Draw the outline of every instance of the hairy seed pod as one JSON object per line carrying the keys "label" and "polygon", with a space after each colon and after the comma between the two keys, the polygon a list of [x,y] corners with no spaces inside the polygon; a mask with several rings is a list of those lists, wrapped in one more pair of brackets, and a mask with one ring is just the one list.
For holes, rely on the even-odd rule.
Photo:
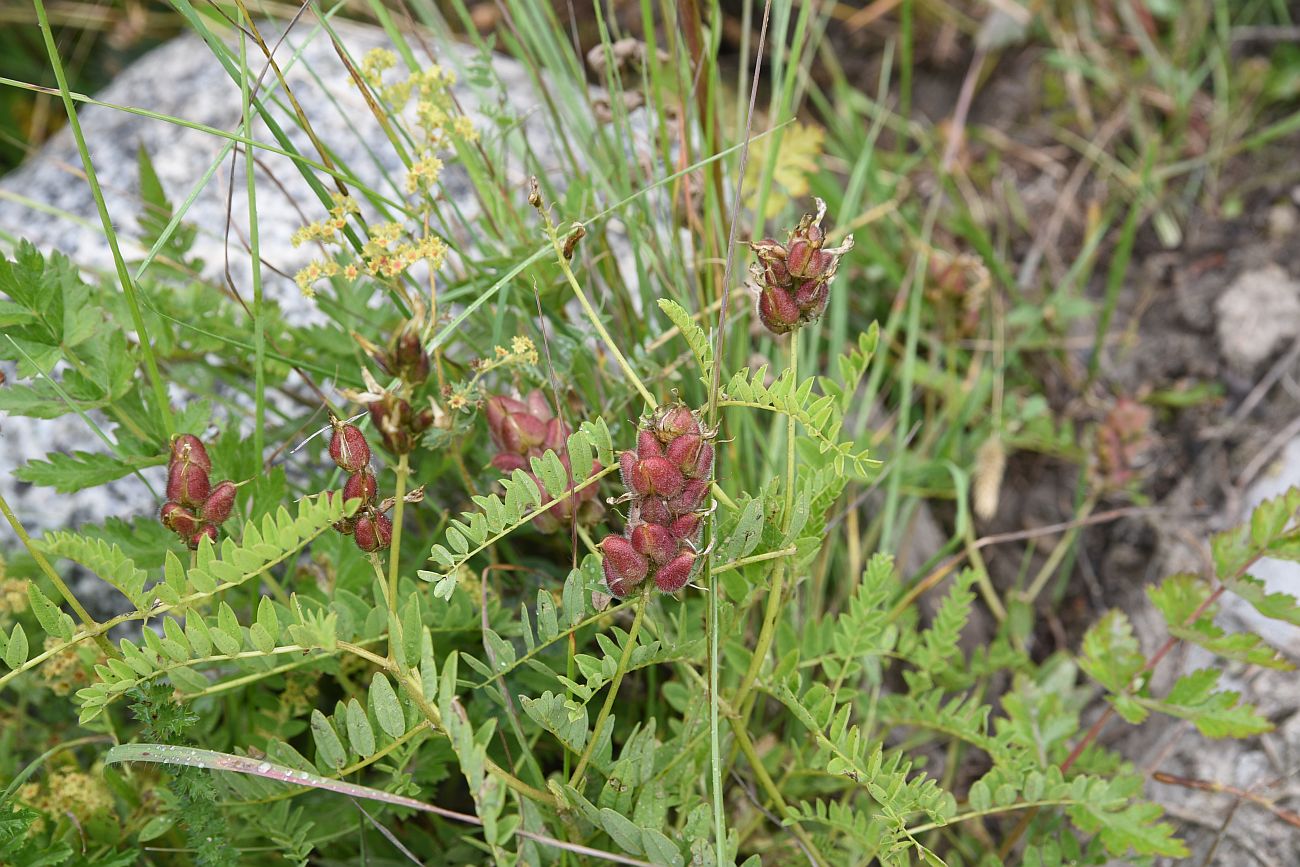
{"label": "hairy seed pod", "polygon": [[696,467],[704,441],[699,434],[685,434],[672,441],[669,445],[667,451],[667,457],[687,478],[696,475]]}
{"label": "hairy seed pod", "polygon": [[388,548],[391,542],[392,524],[388,518],[381,514],[372,515],[367,513],[360,516],[356,519],[354,527],[354,538],[358,548],[366,552],[372,552]]}
{"label": "hairy seed pod", "polygon": [[693,479],[687,481],[679,495],[670,499],[666,504],[671,514],[678,515],[694,512],[703,509],[709,492],[710,484],[707,479]]}
{"label": "hairy seed pod", "polygon": [[661,457],[665,456],[664,448],[655,432],[647,430],[642,430],[638,432],[637,448],[637,455],[643,459],[649,457]]}
{"label": "hairy seed pod", "polygon": [[375,477],[372,471],[367,467],[349,476],[345,483],[342,493],[345,501],[359,499],[365,504],[372,503],[377,491],[377,485]]}
{"label": "hairy seed pod", "polygon": [[633,528],[630,537],[631,544],[636,551],[646,557],[654,564],[666,563],[678,553],[679,543],[670,530],[661,524],[643,523]]}
{"label": "hairy seed pod", "polygon": [[184,540],[188,540],[199,527],[199,522],[194,513],[177,502],[169,501],[162,506],[160,513],[160,518],[163,525],[177,534]]}
{"label": "hairy seed pod", "polygon": [[211,471],[212,465],[208,454],[202,442],[195,436],[191,434],[182,434],[177,436],[172,440],[170,462],[175,463],[189,462],[197,465],[207,472]]}
{"label": "hairy seed pod", "polygon": [[517,469],[528,471],[529,464],[524,457],[511,453],[503,452],[497,454],[491,459],[490,464],[500,472],[507,475],[511,474]]}
{"label": "hairy seed pod", "polygon": [[674,520],[668,528],[674,538],[680,542],[695,542],[701,528],[702,516],[696,513],[689,513],[681,516]]}
{"label": "hairy seed pod", "polygon": [[660,409],[656,414],[653,425],[656,434],[661,442],[668,443],[680,436],[687,434],[701,434],[700,424],[695,415],[685,404],[678,403]]}
{"label": "hairy seed pod", "polygon": [[620,476],[621,481],[624,487],[629,489],[633,488],[632,480],[638,460],[637,453],[633,451],[626,451],[619,454]]}
{"label": "hairy seed pod", "polygon": [[769,286],[763,288],[759,296],[758,310],[761,321],[772,333],[783,334],[792,330],[799,324],[799,308],[791,294],[780,287]]}
{"label": "hairy seed pod", "polygon": [[696,562],[696,554],[688,552],[680,555],[659,569],[655,574],[653,579],[656,586],[662,593],[675,593],[682,589],[689,581]]}
{"label": "hairy seed pod", "polygon": [[200,545],[203,538],[208,538],[211,542],[215,544],[218,534],[217,528],[211,524],[205,523],[198,529],[188,541],[188,544],[191,549],[197,549]]}
{"label": "hairy seed pod", "polygon": [[633,588],[645,580],[649,567],[647,558],[635,550],[629,541],[620,536],[607,536],[600,544],[603,557],[603,569],[607,583],[613,595],[620,597],[626,596]]}
{"label": "hairy seed pod", "polygon": [[629,513],[629,523],[633,524],[638,520],[664,525],[670,525],[675,517],[664,500],[653,498],[635,501]]}
{"label": "hairy seed pod", "polygon": [[368,466],[371,454],[370,448],[362,431],[353,425],[333,420],[334,432],[329,445],[329,455],[339,467],[348,472],[355,473]]}
{"label": "hairy seed pod", "polygon": [[190,508],[197,508],[202,505],[212,491],[208,471],[193,462],[183,461],[170,465],[166,493],[168,498]]}
{"label": "hairy seed pod", "polygon": [[685,480],[679,469],[667,458],[651,457],[637,461],[632,473],[631,487],[638,495],[648,496],[673,497],[681,491]]}
{"label": "hairy seed pod", "polygon": [[227,480],[219,483],[213,488],[203,504],[201,514],[204,520],[216,526],[222,524],[230,517],[235,500],[236,492],[236,485],[231,481]]}

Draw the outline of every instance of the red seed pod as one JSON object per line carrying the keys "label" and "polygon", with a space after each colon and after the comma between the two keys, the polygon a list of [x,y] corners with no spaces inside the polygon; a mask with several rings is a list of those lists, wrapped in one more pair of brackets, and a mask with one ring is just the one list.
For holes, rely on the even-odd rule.
{"label": "red seed pod", "polygon": [[633,451],[626,451],[619,454],[620,474],[623,487],[633,489],[633,477],[638,461],[637,453]]}
{"label": "red seed pod", "polygon": [[338,466],[348,472],[355,473],[368,465],[371,455],[370,448],[361,430],[354,425],[343,423],[334,418],[334,432],[329,445],[329,454]]}
{"label": "red seed pod", "polygon": [[197,464],[189,461],[183,461],[170,465],[166,493],[168,498],[190,508],[197,508],[206,500],[212,490],[208,472]]}
{"label": "red seed pod", "polygon": [[197,465],[206,471],[210,473],[212,465],[208,454],[203,444],[196,436],[189,434],[181,434],[172,439],[170,463],[177,463],[189,462]]}
{"label": "red seed pod", "polygon": [[668,458],[650,457],[638,461],[632,471],[631,487],[638,495],[647,496],[672,497],[682,491],[685,480],[679,469]]}
{"label": "red seed pod", "polygon": [[197,549],[200,545],[203,538],[206,537],[215,544],[218,534],[217,528],[211,524],[205,523],[196,531],[188,541],[188,544],[191,549]]}
{"label": "red seed pod", "polygon": [[367,467],[358,472],[353,474],[346,481],[342,492],[344,500],[360,499],[365,504],[370,504],[374,499],[377,489],[376,479],[372,471]]}
{"label": "red seed pod", "polygon": [[565,449],[568,435],[572,432],[562,420],[553,417],[547,424],[547,432],[542,447],[559,453]]}
{"label": "red seed pod", "polygon": [[759,295],[758,304],[759,317],[763,324],[771,331],[778,334],[786,333],[794,329],[799,323],[799,308],[790,293],[780,287],[768,286],[763,288]]}
{"label": "red seed pod", "polygon": [[366,513],[356,519],[354,529],[354,538],[358,547],[363,551],[370,552],[388,548],[391,542],[392,525],[390,520],[382,514],[373,515]]}
{"label": "red seed pod", "polygon": [[656,586],[662,593],[676,593],[688,583],[695,566],[696,557],[694,553],[687,552],[680,555],[659,569],[655,574],[653,579]]}
{"label": "red seed pod", "polygon": [[494,456],[490,461],[491,465],[499,471],[505,474],[510,474],[517,469],[522,469],[527,470],[529,465],[525,458],[519,455],[507,452],[503,452]]}
{"label": "red seed pod", "polygon": [[707,479],[692,479],[685,484],[680,494],[667,502],[667,507],[671,514],[676,516],[697,511],[703,509],[709,492],[710,484]]}
{"label": "red seed pod", "polygon": [[713,465],[715,452],[712,444],[706,442],[703,444],[697,457],[695,466],[692,472],[687,473],[687,475],[698,479],[710,479],[712,475]]}
{"label": "red seed pod", "polygon": [[629,513],[629,523],[633,524],[638,520],[664,525],[670,525],[675,516],[670,512],[667,503],[660,499],[646,499],[634,503]]}
{"label": "red seed pod", "polygon": [[807,241],[795,241],[789,245],[786,261],[786,266],[793,277],[802,279],[813,275],[807,270],[812,256],[816,252]]}
{"label": "red seed pod", "polygon": [[704,444],[703,438],[697,434],[687,434],[679,437],[670,443],[667,450],[667,457],[685,476],[694,476],[700,452]]}
{"label": "red seed pod", "polygon": [[676,540],[683,542],[695,542],[702,525],[702,515],[692,513],[681,516],[673,521],[668,530]]}
{"label": "red seed pod", "polygon": [[684,404],[678,403],[660,409],[656,414],[654,422],[654,428],[658,437],[662,442],[667,443],[684,434],[698,434],[702,432],[699,422],[694,413]]}
{"label": "red seed pod", "polygon": [[661,457],[665,455],[663,447],[655,432],[644,430],[638,431],[637,450],[637,454],[640,458],[655,457]]}
{"label": "red seed pod", "polygon": [[791,280],[790,274],[785,262],[780,260],[775,259],[764,262],[764,278],[767,283],[777,286],[785,286],[789,284]]}
{"label": "red seed pod", "polygon": [[616,596],[626,595],[627,591],[644,581],[649,569],[649,564],[647,558],[635,550],[628,540],[620,536],[611,535],[602,540],[600,546],[603,556],[603,567],[609,586]]}
{"label": "red seed pod", "polygon": [[213,525],[218,526],[227,520],[232,512],[236,494],[236,485],[232,482],[228,480],[219,483],[214,487],[204,502],[201,511],[203,519]]}
{"label": "red seed pod", "polygon": [[489,398],[485,403],[484,410],[491,438],[498,448],[505,448],[504,435],[504,427],[506,419],[510,414],[526,411],[527,407],[521,401],[502,395],[497,395]]}
{"label": "red seed pod", "polygon": [[199,521],[191,511],[178,503],[169,501],[162,506],[160,516],[162,524],[176,533],[187,541],[199,527]]}
{"label": "red seed pod", "polygon": [[634,527],[631,533],[630,540],[633,547],[637,552],[647,557],[654,564],[661,564],[669,561],[678,553],[679,545],[678,540],[667,527],[659,524],[643,523]]}

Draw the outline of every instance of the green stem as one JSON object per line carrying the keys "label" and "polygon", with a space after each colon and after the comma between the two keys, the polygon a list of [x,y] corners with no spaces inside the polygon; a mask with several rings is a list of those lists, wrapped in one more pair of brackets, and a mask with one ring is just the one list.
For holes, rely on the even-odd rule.
{"label": "green stem", "polygon": [[[392,675],[421,712],[437,731],[446,734],[440,711],[424,696],[420,682],[412,673],[400,671],[394,661],[380,656],[352,643],[340,641],[336,644],[339,649],[364,659]],[[500,780],[509,788],[539,803],[554,805],[555,800],[553,796],[520,780],[488,758],[485,762],[485,769]]]}
{"label": "green stem", "polygon": [[[260,257],[260,235],[256,206],[255,163],[250,150],[246,148],[244,154],[245,160],[250,264],[252,277],[255,357],[255,415],[253,431],[253,444],[259,468],[264,460],[265,412],[265,359],[266,349],[263,301],[263,288]],[[240,36],[240,58],[245,74],[241,76],[241,91],[244,135],[252,138],[252,118],[247,57],[247,36]]]}
{"label": "green stem", "polygon": [[1026,604],[1031,605],[1044,588],[1076,540],[1086,518],[1090,515],[1096,504],[1096,496],[1091,494],[1084,503],[1074,521],[1075,525],[1061,538],[1027,589],[1020,597]]}
{"label": "green stem", "polygon": [[[775,570],[760,631],[750,663],[732,703],[738,709],[743,709],[772,643],[781,607],[785,579],[789,561],[783,558]],[[795,440],[796,436],[796,424],[793,415],[787,415],[787,437],[784,510],[782,520],[782,533],[788,531],[793,511],[796,470]],[[799,333],[797,329],[791,333],[790,346],[790,366],[793,389],[798,390]]]}
{"label": "green stem", "polygon": [[116,235],[70,92],[66,74],[59,55],[43,0],[33,0],[39,25],[59,88],[60,94],[104,231],[131,315],[138,342],[152,386],[160,420],[164,431],[172,431],[174,424],[165,386],[162,380],[140,309],[135,285],[131,278]]}
{"label": "green stem", "polygon": [[[389,555],[388,596],[387,600],[390,617],[390,624],[396,624],[398,579],[404,503],[406,485],[409,474],[409,456],[403,453],[399,458],[399,462],[396,471],[395,503],[393,517],[391,544]],[[396,636],[390,635],[390,658],[395,658],[392,645],[397,641]]]}
{"label": "green stem", "polygon": [[[778,815],[784,820],[788,821],[792,818],[789,808],[780,792],[779,788],[766,769],[756,751],[742,720],[732,716],[729,720],[732,730],[758,781],[776,808]],[[832,863],[821,854],[811,836],[795,821],[787,826],[804,847],[809,858],[818,867]]]}
{"label": "green stem", "polygon": [[[4,497],[0,494],[0,510],[3,514],[24,546],[63,598],[78,616],[88,631],[95,632],[100,626],[89,614],[42,553],[11,509]],[[111,657],[117,656],[116,650],[102,633],[96,633],[95,639],[102,649]]]}
{"label": "green stem", "polygon": [[610,684],[605,701],[598,715],[591,735],[570,780],[570,785],[576,788],[580,787],[586,768],[601,733],[607,721],[622,680],[628,667],[647,605],[651,585],[647,583],[638,602],[634,619],[626,641],[613,679]]}
{"label": "green stem", "polygon": [[551,237],[560,266],[586,315],[608,350],[627,378],[640,393],[651,410],[657,406],[657,402],[620,350],[617,344],[604,325],[583,289],[578,282],[568,261],[563,254],[563,250],[558,235],[552,226]]}

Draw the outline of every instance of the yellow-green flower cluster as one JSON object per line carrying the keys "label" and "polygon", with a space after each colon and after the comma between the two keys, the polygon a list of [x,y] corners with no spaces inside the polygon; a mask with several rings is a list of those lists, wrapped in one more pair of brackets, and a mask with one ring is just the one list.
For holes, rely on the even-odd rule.
{"label": "yellow-green flower cluster", "polygon": [[539,362],[539,354],[533,341],[528,336],[518,335],[511,339],[509,348],[502,346],[495,346],[493,358],[478,360],[472,364],[473,376],[468,380],[449,385],[445,392],[445,404],[448,409],[467,411],[481,399],[477,386],[481,378],[487,373],[496,369],[513,365],[524,366],[536,366]]}
{"label": "yellow-green flower cluster", "polygon": [[[111,811],[114,805],[112,795],[106,784],[98,774],[86,773],[79,770],[57,770],[49,773],[44,787],[39,783],[27,783],[18,790],[18,801],[48,816],[57,817],[70,815],[81,821],[97,814]],[[39,825],[33,828],[40,831]]]}
{"label": "yellow-green flower cluster", "polygon": [[308,224],[295,232],[291,238],[291,242],[294,248],[313,241],[324,243],[336,242],[339,234],[345,228],[348,215],[359,213],[359,208],[354,198],[338,193],[332,195],[333,206],[330,210],[330,216],[326,219]]}

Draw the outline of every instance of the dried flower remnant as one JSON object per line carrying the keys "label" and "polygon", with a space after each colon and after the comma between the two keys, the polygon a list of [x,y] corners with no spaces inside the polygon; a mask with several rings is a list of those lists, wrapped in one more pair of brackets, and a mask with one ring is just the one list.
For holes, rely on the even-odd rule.
{"label": "dried flower remnant", "polygon": [[629,517],[622,536],[608,536],[600,543],[607,586],[613,596],[626,597],[649,577],[660,592],[675,593],[687,585],[699,561],[698,545],[703,516],[708,510],[708,495],[713,472],[715,431],[707,430],[696,412],[679,402],[660,407],[640,422],[636,449],[620,454],[621,477],[628,491],[619,501],[629,503]]}
{"label": "dried flower remnant", "polygon": [[825,202],[817,198],[817,214],[805,214],[783,245],[772,238],[750,243],[759,260],[751,268],[751,277],[756,288],[758,315],[764,326],[774,333],[783,334],[818,320],[825,311],[829,298],[829,285],[835,275],[841,257],[853,247],[853,238],[849,234],[839,247],[825,247],[826,235],[821,225],[826,209]]}
{"label": "dried flower remnant", "polygon": [[[499,453],[490,460],[493,467],[507,475],[519,470],[525,472],[540,489],[545,488],[531,469],[531,458],[539,458],[549,449],[557,454],[567,474],[573,473],[566,447],[571,430],[562,420],[555,416],[541,391],[534,390],[522,400],[502,395],[493,396],[486,401],[485,411],[490,436]],[[560,501],[532,521],[539,531],[549,533],[568,527],[575,517],[583,523],[595,523],[603,513],[603,507],[597,498],[596,486],[589,486]],[[592,460],[590,476],[600,471],[600,463]],[[574,478],[575,484],[587,477]]]}

